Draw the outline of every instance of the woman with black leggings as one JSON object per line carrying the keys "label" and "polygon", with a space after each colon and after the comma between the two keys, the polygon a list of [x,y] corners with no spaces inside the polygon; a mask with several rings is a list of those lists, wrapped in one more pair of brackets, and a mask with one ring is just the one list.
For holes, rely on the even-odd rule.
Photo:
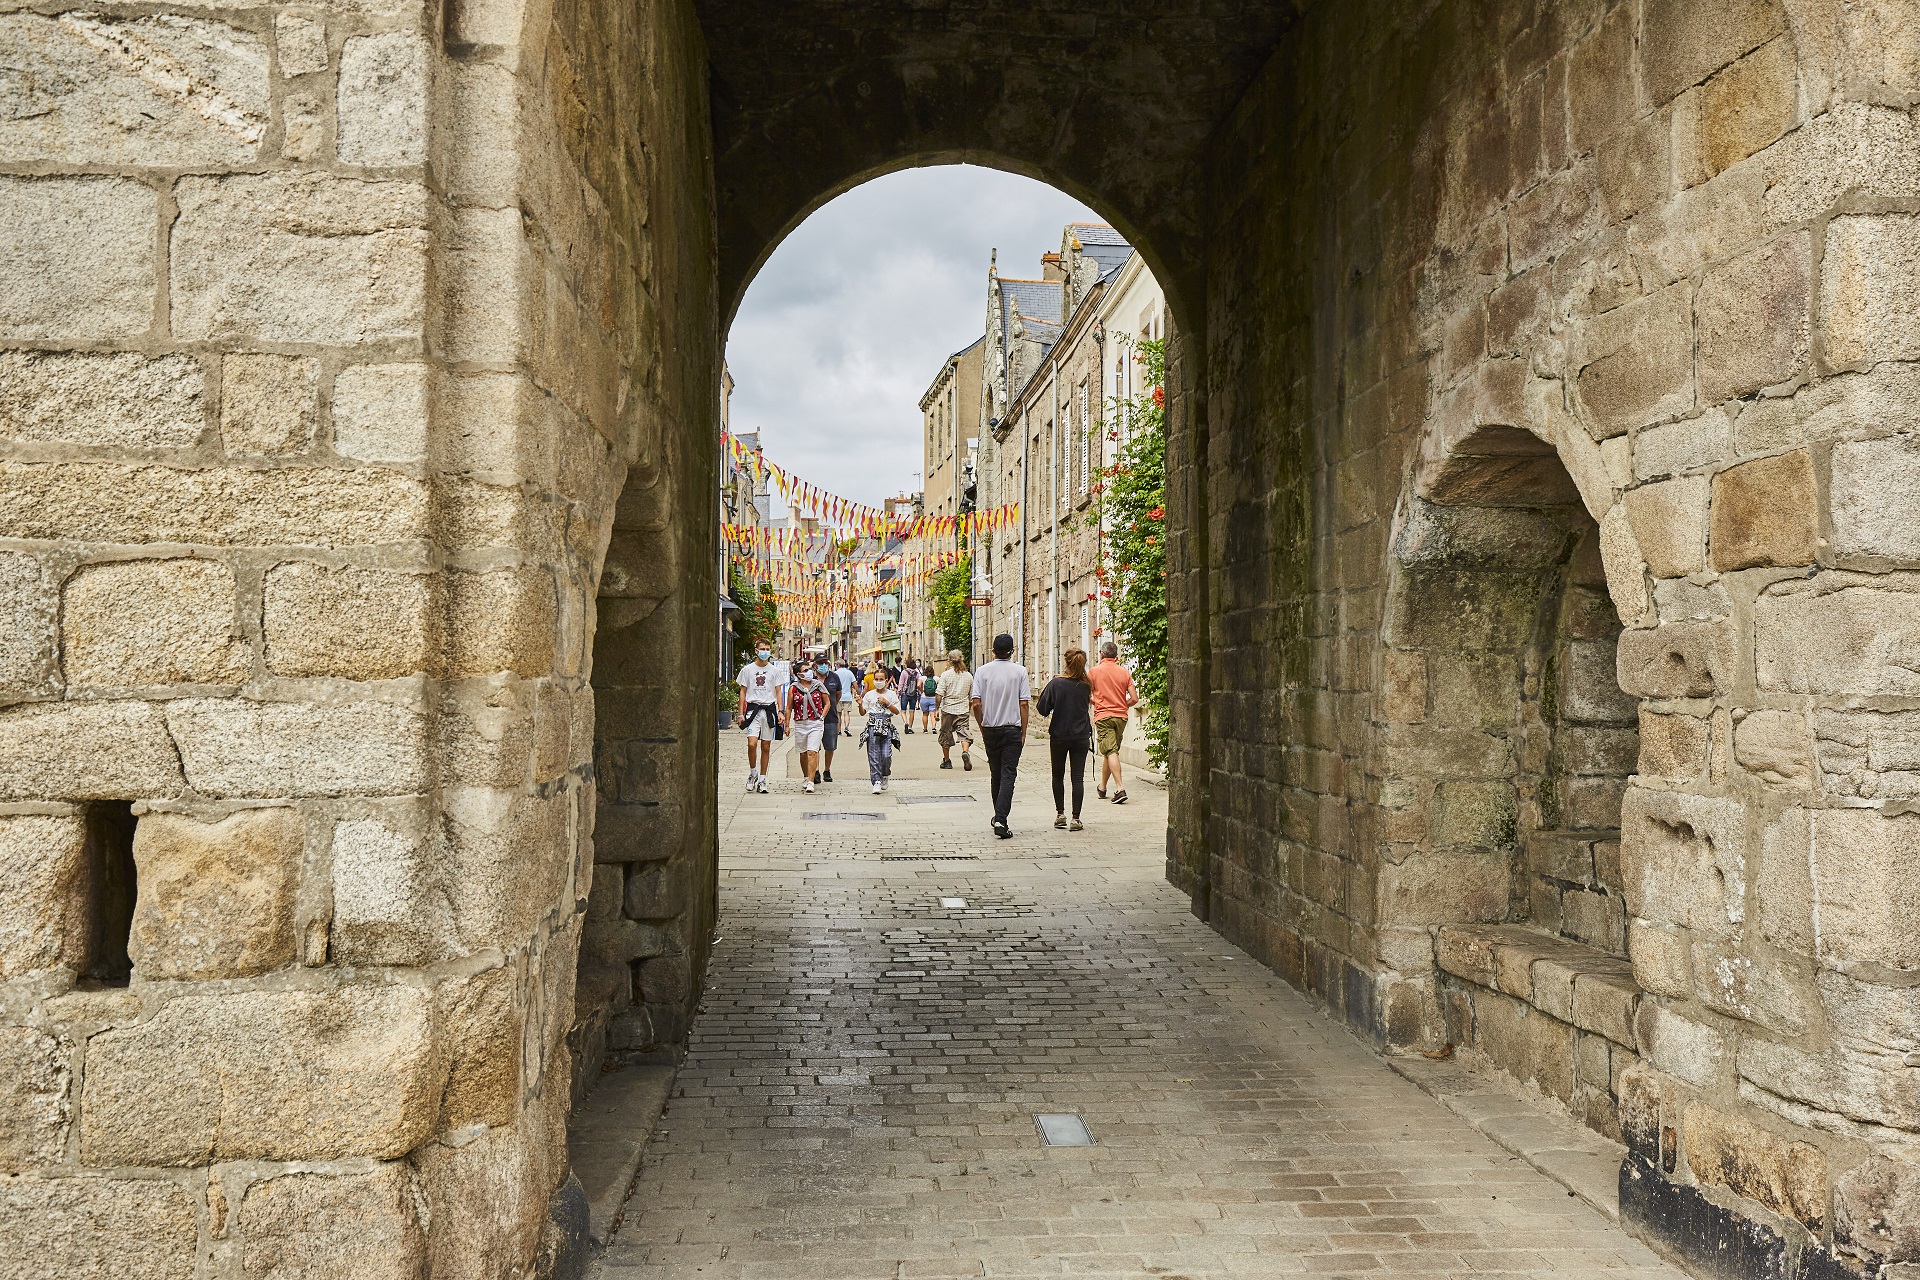
{"label": "woman with black leggings", "polygon": [[[1039,713],[1048,716],[1052,783],[1057,815],[1053,826],[1079,832],[1084,829],[1080,816],[1085,790],[1085,772],[1093,730],[1089,711],[1092,689],[1086,673],[1086,653],[1075,647],[1065,654],[1066,673],[1055,676],[1042,691],[1036,707]],[[1070,756],[1072,763],[1072,815],[1070,824],[1066,810],[1063,772]]]}

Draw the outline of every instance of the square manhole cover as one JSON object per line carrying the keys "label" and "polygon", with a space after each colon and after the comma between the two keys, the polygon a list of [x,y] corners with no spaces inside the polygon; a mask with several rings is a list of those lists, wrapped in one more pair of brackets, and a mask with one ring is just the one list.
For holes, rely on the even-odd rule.
{"label": "square manhole cover", "polygon": [[904,805],[971,803],[975,802],[975,798],[968,795],[933,795],[911,796],[903,795],[896,797],[898,803]]}
{"label": "square manhole cover", "polygon": [[885,813],[858,811],[833,812],[829,811],[809,811],[803,813],[804,820],[829,821],[885,821]]}
{"label": "square manhole cover", "polygon": [[1070,1113],[1052,1114],[1042,1113],[1035,1115],[1035,1122],[1044,1143],[1050,1146],[1092,1146],[1095,1142],[1082,1116]]}

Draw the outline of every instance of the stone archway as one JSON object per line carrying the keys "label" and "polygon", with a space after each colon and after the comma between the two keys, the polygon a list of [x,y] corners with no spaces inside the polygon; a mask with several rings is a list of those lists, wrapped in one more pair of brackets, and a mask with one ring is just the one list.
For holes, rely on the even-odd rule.
{"label": "stone archway", "polygon": [[[1185,311],[1175,394],[1177,735],[1169,871],[1211,918],[1365,1028],[1426,1034],[1429,990],[1395,994],[1377,910],[1394,737],[1379,646],[1405,476],[1484,426],[1539,425],[1583,498],[1624,633],[1619,670],[1646,712],[1622,849],[1641,1061],[1618,1079],[1628,1219],[1683,1254],[1737,1247],[1753,1272],[1920,1263],[1911,1030],[1920,947],[1913,883],[1920,506],[1916,441],[1920,52],[1899,5],[1621,0],[1574,6],[1463,0],[1389,6],[1215,0],[1177,17],[1152,4],[653,3],[382,3],[7,14],[0,27],[30,104],[0,123],[0,887],[0,1079],[28,1083],[0,1096],[0,1256],[65,1256],[77,1274],[169,1275],[371,1250],[393,1276],[505,1276],[534,1267],[566,1174],[558,1143],[568,1078],[613,1026],[572,992],[580,936],[596,983],[667,1011],[693,989],[712,834],[699,736],[707,719],[712,427],[722,321],[760,256],[815,203],[890,165],[987,156],[1092,195],[1145,245]],[[682,955],[622,913],[664,840],[689,868]],[[593,864],[622,866],[616,903]]]}

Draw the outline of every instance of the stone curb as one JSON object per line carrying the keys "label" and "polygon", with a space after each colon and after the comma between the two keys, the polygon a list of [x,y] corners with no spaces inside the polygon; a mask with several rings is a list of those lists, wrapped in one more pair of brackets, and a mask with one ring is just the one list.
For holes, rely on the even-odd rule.
{"label": "stone curb", "polygon": [[590,1244],[576,1273],[583,1276],[593,1269],[587,1259],[599,1255],[619,1226],[622,1212],[635,1180],[648,1141],[667,1102],[678,1069],[674,1065],[633,1064],[604,1076],[569,1121],[568,1149],[571,1168],[585,1194],[588,1214],[587,1233]]}
{"label": "stone curb", "polygon": [[1518,1089],[1458,1063],[1382,1055],[1387,1065],[1502,1147],[1569,1190],[1616,1224],[1619,1220],[1619,1169],[1628,1151],[1547,1104],[1522,1096]]}

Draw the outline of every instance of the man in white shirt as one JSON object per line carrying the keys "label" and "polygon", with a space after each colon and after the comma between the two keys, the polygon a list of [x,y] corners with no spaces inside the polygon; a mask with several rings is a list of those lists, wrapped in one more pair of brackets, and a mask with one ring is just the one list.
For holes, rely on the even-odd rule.
{"label": "man in white shirt", "polygon": [[740,723],[747,736],[749,772],[747,783],[747,792],[769,793],[768,770],[772,743],[785,724],[778,668],[772,663],[770,646],[762,642],[757,646],[755,661],[742,668],[735,681],[740,689]]}
{"label": "man in white shirt", "polygon": [[980,725],[987,754],[994,805],[993,827],[999,839],[1013,836],[1008,824],[1020,754],[1024,746],[1030,712],[1031,680],[1024,666],[1011,660],[1015,645],[1011,635],[1003,633],[995,637],[993,644],[995,660],[984,665],[974,676],[971,705],[975,718]]}

